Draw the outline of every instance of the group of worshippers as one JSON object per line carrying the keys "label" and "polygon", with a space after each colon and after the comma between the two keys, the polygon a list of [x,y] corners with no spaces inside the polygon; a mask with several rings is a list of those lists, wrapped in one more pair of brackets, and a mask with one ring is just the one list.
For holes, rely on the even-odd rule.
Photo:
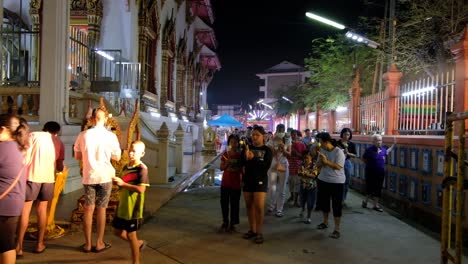
{"label": "group of worshippers", "polygon": [[[228,136],[228,149],[222,154],[220,168],[223,172],[220,201],[223,221],[219,231],[224,232],[236,232],[236,226],[239,222],[239,206],[242,189],[244,196],[249,225],[249,230],[242,237],[246,239],[252,239],[255,243],[260,244],[264,242],[263,231],[263,223],[265,212],[265,204],[268,199],[267,212],[278,217],[284,216],[285,203],[290,201],[293,207],[301,208],[300,217],[304,218],[304,224],[311,224],[311,214],[313,210],[321,211],[323,217],[321,223],[317,225],[317,229],[327,229],[329,225],[329,214],[331,210],[334,218],[334,228],[329,236],[337,240],[342,235],[340,226],[342,213],[349,187],[351,172],[353,168],[351,160],[357,157],[355,144],[351,140],[353,131],[349,128],[342,128],[339,140],[335,140],[329,133],[306,130],[306,136],[301,138],[301,132],[293,129],[286,131],[283,123],[276,126],[276,131],[269,139],[263,127],[259,126],[253,126],[250,140],[242,140],[235,134]],[[362,207],[366,207],[369,200],[373,201],[373,210],[380,212],[384,211],[379,203],[384,176],[385,157],[393,148],[386,149],[382,144],[382,136],[377,134],[373,136],[373,145],[366,150],[362,158],[366,165],[367,198],[362,202]],[[290,194],[289,200],[285,200],[288,187]]]}
{"label": "group of worshippers", "polygon": [[[64,146],[58,136],[61,128],[59,123],[52,121],[45,123],[42,131],[31,132],[26,120],[10,114],[1,114],[0,119],[0,234],[0,263],[16,263],[16,259],[24,257],[23,243],[28,225],[33,202],[36,201],[37,224],[37,241],[32,252],[39,254],[45,252],[47,247],[44,240],[46,230],[47,206],[54,196],[55,174],[64,171]],[[82,162],[82,179],[85,195],[83,225],[85,243],[78,248],[85,253],[93,252],[98,253],[111,248],[111,244],[104,241],[107,208],[113,183],[121,188],[117,213],[113,219],[114,234],[128,242],[131,250],[133,263],[139,263],[141,250],[146,246],[146,241],[138,239],[136,232],[142,225],[145,187],[149,186],[147,167],[141,162],[145,149],[144,142],[134,141],[128,151],[129,163],[125,164],[120,177],[116,177],[116,172],[110,160],[120,161],[122,151],[116,135],[105,126],[109,117],[105,109],[95,108],[90,119],[92,126],[79,134],[74,145],[74,157]],[[91,237],[94,210],[96,213],[96,230],[97,236],[94,246]]]}

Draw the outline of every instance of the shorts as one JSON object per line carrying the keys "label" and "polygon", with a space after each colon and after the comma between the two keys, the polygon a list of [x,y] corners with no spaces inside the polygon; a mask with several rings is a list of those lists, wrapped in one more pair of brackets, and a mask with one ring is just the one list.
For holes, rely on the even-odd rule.
{"label": "shorts", "polygon": [[19,223],[19,216],[0,216],[0,234],[2,234],[0,237],[0,253],[3,253],[8,251],[13,250],[16,248],[16,235],[17,227]]}
{"label": "shorts", "polygon": [[84,184],[85,196],[85,205],[88,206],[95,205],[96,207],[105,208],[108,206],[110,196],[112,189],[112,182],[106,182],[108,183],[94,184]]}
{"label": "shorts", "polygon": [[25,200],[28,201],[40,200],[41,201],[50,201],[53,199],[54,193],[54,183],[39,183],[35,182],[27,181],[26,188],[26,196]]}
{"label": "shorts", "polygon": [[112,222],[112,227],[119,230],[124,230],[128,232],[128,233],[133,232],[134,232],[140,229],[143,222],[143,219],[134,219],[128,220],[117,217],[115,217]]}
{"label": "shorts", "polygon": [[265,179],[257,180],[259,179],[250,180],[246,180],[244,177],[244,182],[243,191],[246,192],[265,192],[265,194],[268,190],[268,179],[266,176]]}

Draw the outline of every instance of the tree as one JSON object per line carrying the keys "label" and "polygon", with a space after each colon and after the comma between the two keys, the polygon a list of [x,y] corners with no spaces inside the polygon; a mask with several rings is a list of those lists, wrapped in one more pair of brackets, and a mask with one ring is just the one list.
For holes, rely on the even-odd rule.
{"label": "tree", "polygon": [[[282,115],[288,113],[292,113],[304,108],[306,106],[304,100],[306,93],[305,88],[303,84],[297,84],[299,85],[294,85],[286,87],[283,89],[278,89],[273,92],[273,96],[277,99],[276,104],[277,114]],[[288,101],[282,98],[284,96],[291,101]]]}
{"label": "tree", "polygon": [[363,93],[369,93],[371,90],[376,61],[379,57],[379,52],[369,47],[351,42],[342,35],[337,35],[336,37],[322,38],[316,39],[312,41],[311,57],[305,59],[306,66],[312,73],[310,79],[305,85],[305,93],[304,104],[315,107],[319,104],[321,109],[327,110],[336,108],[349,101],[349,90],[351,86],[356,67],[358,67],[361,73],[361,85],[363,89]]}
{"label": "tree", "polygon": [[464,28],[468,22],[468,2],[461,0],[399,0],[399,4],[397,7],[397,21],[395,31],[395,60],[400,69],[406,74],[424,72],[431,76],[436,71],[443,69],[447,64],[452,62],[452,56],[450,53],[450,46],[460,39],[462,33]]}

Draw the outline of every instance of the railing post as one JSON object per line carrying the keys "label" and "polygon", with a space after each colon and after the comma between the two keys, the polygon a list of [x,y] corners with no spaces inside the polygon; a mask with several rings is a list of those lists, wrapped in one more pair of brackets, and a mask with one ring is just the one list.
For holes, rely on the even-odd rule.
{"label": "railing post", "polygon": [[183,171],[183,157],[184,159],[183,149],[184,137],[185,133],[183,128],[182,127],[180,122],[177,128],[174,132],[174,135],[176,139],[176,173],[182,173]]}
{"label": "railing post", "polygon": [[384,74],[383,77],[386,86],[385,97],[387,101],[385,116],[384,125],[385,123],[385,135],[398,135],[398,116],[399,106],[400,86],[400,82],[402,74],[395,65],[392,65],[387,73]]}
{"label": "railing post", "polygon": [[166,123],[163,122],[159,130],[156,131],[156,135],[158,140],[159,150],[157,159],[156,180],[157,183],[167,183],[169,175],[169,130]]}
{"label": "railing post", "polygon": [[[454,57],[456,64],[455,72],[456,76],[455,78],[455,82],[454,103],[453,101],[454,108],[454,112],[462,112],[468,109],[468,92],[466,92],[468,89],[468,23],[465,28],[464,36],[461,41],[451,47],[451,51]],[[465,121],[465,125],[468,126],[467,121]],[[458,129],[454,130],[458,132]]]}

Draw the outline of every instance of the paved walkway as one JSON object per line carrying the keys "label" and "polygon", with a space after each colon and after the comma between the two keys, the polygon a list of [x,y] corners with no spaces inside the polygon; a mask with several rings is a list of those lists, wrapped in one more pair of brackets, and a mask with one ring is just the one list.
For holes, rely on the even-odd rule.
{"label": "paved walkway", "polygon": [[[360,207],[361,195],[351,192],[348,203],[352,207],[344,211],[342,227],[342,238],[335,240],[328,237],[333,225],[328,230],[320,231],[314,227],[321,221],[321,214],[317,212],[312,215],[312,225],[305,225],[298,216],[299,209],[287,206],[284,217],[280,218],[270,215],[265,216],[264,245],[257,245],[241,238],[241,232],[245,232],[248,228],[244,205],[241,200],[241,223],[238,228],[240,232],[235,234],[218,233],[217,229],[221,223],[221,216],[219,202],[219,187],[207,186],[204,177],[200,177],[194,188],[184,189],[201,171],[215,157],[203,157],[198,155],[193,158],[188,155],[185,160],[186,174],[177,177],[172,184],[153,186],[147,190],[146,216],[151,216],[139,232],[141,238],[148,241],[148,248],[142,252],[142,263],[310,263],[362,263],[366,264],[383,263],[438,263],[440,244],[438,240],[401,221],[387,212],[381,213]],[[17,263],[130,263],[130,253],[127,243],[113,236],[109,227],[105,239],[113,245],[111,249],[101,253],[81,253],[78,248],[83,242],[83,235],[80,231],[67,233],[63,238],[47,241],[48,249],[42,254],[38,255],[31,253],[34,241],[26,241],[24,257]],[[57,220],[68,221],[81,192],[63,195],[57,213]],[[210,166],[219,167],[217,162]]]}

